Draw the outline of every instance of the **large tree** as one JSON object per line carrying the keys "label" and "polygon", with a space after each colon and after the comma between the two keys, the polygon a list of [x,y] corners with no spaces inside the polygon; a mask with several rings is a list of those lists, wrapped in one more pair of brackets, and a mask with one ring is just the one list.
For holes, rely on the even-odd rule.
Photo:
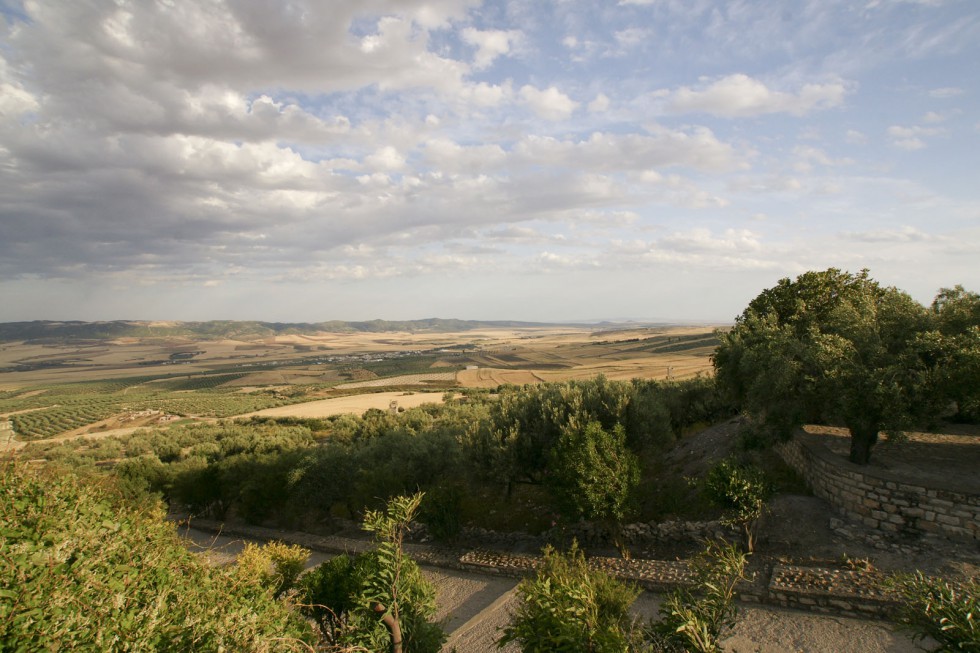
{"label": "large tree", "polygon": [[936,371],[949,350],[927,344],[925,334],[932,333],[933,314],[904,292],[877,284],[865,271],[855,274],[830,269],[820,272],[808,272],[792,280],[786,278],[751,301],[730,332],[725,333],[713,359],[719,381],[733,392],[745,410],[774,434],[787,439],[798,426],[811,421],[842,424],[851,430],[850,460],[867,465],[880,431],[903,428],[941,410]]}

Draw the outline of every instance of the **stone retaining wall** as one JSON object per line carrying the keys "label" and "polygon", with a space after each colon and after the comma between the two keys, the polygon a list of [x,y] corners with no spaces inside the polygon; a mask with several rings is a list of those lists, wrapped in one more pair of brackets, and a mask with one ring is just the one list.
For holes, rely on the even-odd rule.
{"label": "stone retaining wall", "polygon": [[861,467],[830,451],[820,441],[821,436],[798,432],[793,440],[779,446],[778,451],[785,461],[802,475],[814,494],[827,500],[842,514],[869,527],[889,534],[909,536],[936,535],[955,541],[980,542],[980,496],[908,483],[895,476],[871,467]]}

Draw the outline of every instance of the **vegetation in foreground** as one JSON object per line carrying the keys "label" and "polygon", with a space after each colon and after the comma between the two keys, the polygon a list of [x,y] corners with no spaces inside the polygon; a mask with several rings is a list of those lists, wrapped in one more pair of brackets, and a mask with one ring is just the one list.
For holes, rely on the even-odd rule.
{"label": "vegetation in foreground", "polygon": [[274,590],[240,567],[225,569],[211,568],[187,550],[157,504],[133,504],[123,499],[105,479],[82,478],[51,467],[38,473],[16,463],[5,463],[0,482],[0,650],[14,652],[49,650],[102,651],[135,650],[164,651],[305,651],[315,641],[313,631],[288,602],[275,599]]}

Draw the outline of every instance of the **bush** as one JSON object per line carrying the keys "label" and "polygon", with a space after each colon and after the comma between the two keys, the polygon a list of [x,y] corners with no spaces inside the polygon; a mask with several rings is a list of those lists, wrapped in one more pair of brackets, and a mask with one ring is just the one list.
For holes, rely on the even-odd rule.
{"label": "bush", "polygon": [[641,591],[634,586],[623,584],[605,573],[589,569],[582,553],[574,542],[568,553],[563,554],[550,547],[544,549],[544,559],[535,576],[522,581],[518,587],[520,605],[498,642],[500,648],[511,642],[517,642],[524,653],[620,653],[642,649],[642,635],[630,613],[630,607]]}
{"label": "bush", "polygon": [[931,637],[941,644],[941,651],[965,651],[980,652],[980,579],[974,578],[960,584],[937,578],[926,577],[920,571],[913,574],[897,576],[892,582],[904,600],[899,617],[900,623],[913,632],[918,640]]}
{"label": "bush", "polygon": [[271,592],[231,571],[208,567],[185,548],[158,505],[135,508],[122,503],[103,477],[85,480],[51,467],[38,475],[16,464],[6,464],[0,483],[0,650],[14,652],[45,650],[100,651],[132,650],[147,651],[262,651],[305,650],[316,640],[311,629],[288,604],[274,599]]}
{"label": "bush", "polygon": [[[436,610],[435,589],[422,575],[418,565],[402,553],[402,543],[406,527],[416,514],[423,495],[419,493],[411,497],[396,497],[390,500],[384,511],[368,511],[363,526],[375,533],[378,543],[375,549],[352,558],[343,556],[319,566],[299,582],[304,611],[318,622],[326,639],[347,646],[380,652],[389,651],[391,636],[381,617],[390,614],[399,625],[405,653],[438,653],[446,637],[440,625],[430,621]],[[380,604],[385,607],[381,615],[374,608]]]}
{"label": "bush", "polygon": [[727,511],[722,520],[726,525],[743,527],[746,539],[746,545],[749,553],[754,551],[755,525],[765,509],[765,503],[771,493],[771,486],[761,469],[753,465],[743,465],[730,458],[722,461],[709,470],[705,480],[705,490],[712,501]]}
{"label": "bush", "polygon": [[714,653],[721,650],[717,643],[720,635],[735,624],[737,614],[735,603],[735,587],[738,582],[746,579],[744,572],[747,557],[734,546],[712,541],[705,550],[691,562],[696,580],[695,590],[680,589],[669,595],[660,609],[661,620],[648,626],[647,633],[656,651],[670,652],[679,651],[693,651],[699,653]]}
{"label": "bush", "polygon": [[429,534],[436,540],[440,542],[449,543],[456,541],[462,529],[461,515],[462,503],[462,490],[458,485],[442,484],[434,488],[427,493],[425,502],[422,508],[420,519],[426,524]]}
{"label": "bush", "polygon": [[277,541],[273,541],[260,546],[247,542],[245,548],[236,560],[235,573],[238,578],[244,579],[272,592],[277,598],[293,588],[309,557],[310,551],[297,545],[290,545]]}

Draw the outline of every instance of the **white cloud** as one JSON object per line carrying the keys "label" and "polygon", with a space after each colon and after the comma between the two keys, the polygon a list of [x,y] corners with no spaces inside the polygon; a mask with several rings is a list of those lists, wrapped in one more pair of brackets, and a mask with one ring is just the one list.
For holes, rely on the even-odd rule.
{"label": "white cloud", "polygon": [[822,150],[818,148],[810,146],[797,146],[793,149],[793,153],[797,158],[794,168],[801,172],[808,172],[812,171],[815,165],[833,167],[854,164],[853,160],[848,158],[835,159]]}
{"label": "white cloud", "polygon": [[579,167],[595,170],[640,171],[675,166],[680,166],[703,170],[728,170],[738,167],[740,162],[731,146],[718,140],[712,132],[704,127],[687,130],[672,130],[658,126],[649,126],[650,134],[621,134],[596,132],[584,140],[566,140],[549,137],[531,136],[522,139],[515,147],[515,153],[521,158],[531,163]]}
{"label": "white cloud", "polygon": [[924,137],[939,135],[944,133],[944,130],[940,128],[930,128],[918,126],[910,126],[892,125],[886,130],[892,144],[896,147],[910,151],[924,149],[927,145]]}
{"label": "white cloud", "polygon": [[520,90],[520,96],[536,115],[546,120],[557,121],[569,118],[579,104],[560,91],[554,85],[542,90],[530,85],[525,85]]}
{"label": "white cloud", "polygon": [[632,27],[614,33],[614,38],[621,47],[629,48],[641,43],[650,38],[651,31],[643,28]]}
{"label": "white cloud", "polygon": [[850,129],[845,133],[845,139],[847,143],[858,145],[863,145],[868,143],[868,136],[861,131]]}
{"label": "white cloud", "polygon": [[521,32],[514,30],[479,30],[470,27],[463,30],[461,35],[464,42],[476,46],[477,50],[474,59],[474,69],[483,70],[490,67],[496,58],[510,53],[515,45],[521,38]]}
{"label": "white cloud", "polygon": [[599,93],[587,106],[588,110],[593,113],[600,113],[606,111],[610,105],[610,100],[604,93]]}
{"label": "white cloud", "polygon": [[933,237],[912,226],[904,226],[896,230],[892,229],[888,229],[866,232],[848,232],[843,235],[847,238],[859,241],[873,243],[903,243],[922,242],[935,240]]}
{"label": "white cloud", "polygon": [[945,99],[959,96],[963,94],[964,90],[958,87],[943,87],[930,90],[929,95],[934,98]]}
{"label": "white cloud", "polygon": [[365,164],[371,169],[382,171],[399,171],[405,168],[406,162],[404,157],[396,148],[389,146],[381,148],[371,155],[365,157]]}
{"label": "white cloud", "polygon": [[774,113],[789,113],[795,115],[803,115],[812,111],[841,106],[847,91],[847,85],[841,81],[805,84],[794,93],[770,89],[764,83],[745,74],[735,74],[714,81],[697,89],[682,87],[666,94],[666,110],[676,113],[701,112],[726,117],[751,117]]}

